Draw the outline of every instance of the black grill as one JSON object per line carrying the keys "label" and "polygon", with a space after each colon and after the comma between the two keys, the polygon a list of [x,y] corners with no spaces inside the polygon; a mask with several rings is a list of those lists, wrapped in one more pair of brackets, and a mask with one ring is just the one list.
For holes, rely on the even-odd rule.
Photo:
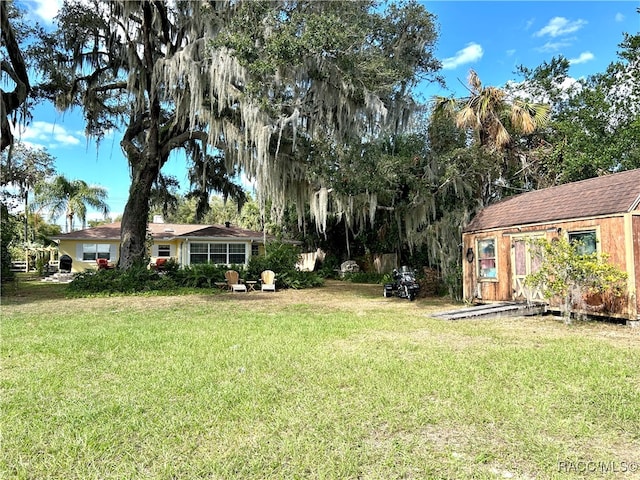
{"label": "black grill", "polygon": [[72,268],[72,258],[68,255],[64,254],[66,255],[62,255],[59,259],[59,267],[60,271],[63,271],[70,272]]}

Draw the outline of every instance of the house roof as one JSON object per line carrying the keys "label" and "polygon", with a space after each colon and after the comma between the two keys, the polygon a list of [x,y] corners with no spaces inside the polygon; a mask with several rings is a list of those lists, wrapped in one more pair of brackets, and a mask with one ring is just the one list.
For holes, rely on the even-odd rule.
{"label": "house roof", "polygon": [[559,220],[584,218],[623,213],[638,209],[640,198],[640,169],[635,169],[534,191],[514,196],[485,208],[478,213],[463,230],[468,232],[521,225],[550,222]]}
{"label": "house roof", "polygon": [[[165,223],[148,223],[148,230],[154,239],[160,239],[169,240],[175,238],[193,237],[222,239],[263,240],[263,232],[249,230],[234,226],[214,225],[175,224]],[[121,223],[119,222],[112,223],[59,235],[53,238],[63,240],[68,240],[119,241],[120,237]],[[270,240],[273,236],[267,236]]]}

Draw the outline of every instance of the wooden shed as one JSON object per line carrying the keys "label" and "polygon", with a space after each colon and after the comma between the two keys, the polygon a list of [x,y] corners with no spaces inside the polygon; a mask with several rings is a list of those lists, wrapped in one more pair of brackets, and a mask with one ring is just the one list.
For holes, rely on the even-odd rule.
{"label": "wooden shed", "polygon": [[524,283],[525,277],[536,269],[537,258],[529,250],[527,239],[538,237],[553,238],[561,235],[570,240],[581,240],[588,250],[607,254],[610,261],[628,273],[627,297],[609,316],[620,317],[632,321],[640,320],[640,300],[637,294],[640,288],[640,168],[517,195],[487,207],[480,211],[463,230],[463,291],[465,300],[477,302],[512,301],[546,301],[540,292],[526,287]]}

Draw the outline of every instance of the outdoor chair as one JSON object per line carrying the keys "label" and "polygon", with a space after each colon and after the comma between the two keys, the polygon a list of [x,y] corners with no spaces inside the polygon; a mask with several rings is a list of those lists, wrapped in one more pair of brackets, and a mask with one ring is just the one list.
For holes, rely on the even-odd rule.
{"label": "outdoor chair", "polygon": [[239,273],[234,270],[228,270],[225,274],[225,278],[229,289],[233,292],[247,292],[247,288],[246,286],[239,277]]}
{"label": "outdoor chair", "polygon": [[164,271],[166,268],[167,258],[162,257],[164,258],[157,258],[154,263],[153,261],[150,265],[150,268],[158,272]]}
{"label": "outdoor chair", "polygon": [[271,291],[276,292],[275,281],[275,273],[270,270],[266,270],[261,273],[261,291]]}
{"label": "outdoor chair", "polygon": [[99,270],[105,269],[113,269],[114,265],[110,263],[107,259],[103,258],[97,258],[96,260],[97,266]]}

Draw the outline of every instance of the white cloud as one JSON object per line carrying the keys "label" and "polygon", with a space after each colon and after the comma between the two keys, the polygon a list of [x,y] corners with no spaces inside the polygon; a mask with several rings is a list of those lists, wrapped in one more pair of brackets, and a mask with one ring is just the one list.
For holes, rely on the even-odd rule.
{"label": "white cloud", "polygon": [[81,144],[85,135],[81,132],[71,132],[61,125],[42,121],[35,121],[24,128],[20,135],[20,140],[26,143],[43,146],[49,148],[54,148],[62,146],[76,146]]}
{"label": "white cloud", "polygon": [[543,46],[537,48],[538,51],[545,52],[556,52],[562,49],[571,45],[571,42],[566,40],[560,40],[562,41],[550,42],[545,43]]}
{"label": "white cloud", "polygon": [[29,3],[36,4],[32,9],[35,14],[43,20],[48,23],[52,23],[54,18],[58,13],[63,4],[63,0],[33,0]]}
{"label": "white cloud", "polygon": [[535,18],[533,18],[527,21],[525,26],[525,30],[529,30],[534,24],[535,22]]}
{"label": "white cloud", "polygon": [[455,56],[443,59],[442,64],[443,69],[454,69],[461,65],[472,63],[482,58],[484,52],[481,45],[471,42],[464,48],[458,51]]}
{"label": "white cloud", "polygon": [[555,17],[550,20],[548,24],[533,35],[537,37],[548,36],[553,38],[564,35],[576,32],[589,22],[581,19],[573,21],[570,21],[563,17]]}
{"label": "white cloud", "polygon": [[570,64],[575,65],[573,64],[578,64],[585,63],[594,59],[594,55],[591,52],[587,51],[582,53],[577,58],[569,59]]}
{"label": "white cloud", "polygon": [[617,13],[615,16],[615,20],[616,22],[620,22],[624,21],[625,17],[622,13]]}

